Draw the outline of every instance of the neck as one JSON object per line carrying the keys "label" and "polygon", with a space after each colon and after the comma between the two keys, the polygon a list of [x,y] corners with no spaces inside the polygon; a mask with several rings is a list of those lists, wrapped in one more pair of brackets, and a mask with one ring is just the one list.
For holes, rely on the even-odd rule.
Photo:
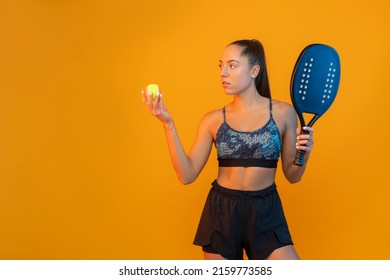
{"label": "neck", "polygon": [[235,94],[233,97],[233,101],[231,104],[232,109],[236,110],[245,111],[250,111],[254,109],[256,109],[264,105],[266,101],[265,97],[260,96],[256,89],[253,89],[239,94]]}

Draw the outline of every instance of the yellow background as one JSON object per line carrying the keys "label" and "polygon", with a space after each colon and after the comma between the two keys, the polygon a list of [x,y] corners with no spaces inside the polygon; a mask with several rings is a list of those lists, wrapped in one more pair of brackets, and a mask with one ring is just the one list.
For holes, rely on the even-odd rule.
{"label": "yellow background", "polygon": [[303,259],[390,259],[389,123],[390,8],[387,0],[323,1],[301,0],[296,1],[224,0],[172,1],[97,0],[93,1],[0,0],[0,259],[202,259],[201,248],[191,245],[209,185],[216,175],[217,167],[214,150],[206,167],[196,182],[189,186],[180,185],[170,163],[162,127],[147,111],[141,102],[140,90],[148,83],[159,83],[186,149],[191,146],[199,120],[205,112],[221,107],[231,100],[223,94],[219,79],[218,59],[224,47],[234,39],[257,38],[263,42],[266,50],[273,98],[289,102],[289,82],[294,63],[301,50],[309,43],[326,43],[338,49],[342,64],[342,76],[339,94],[333,106],[315,126],[315,147],[305,177],[297,185],[290,185],[278,171],[277,182],[296,247]]}

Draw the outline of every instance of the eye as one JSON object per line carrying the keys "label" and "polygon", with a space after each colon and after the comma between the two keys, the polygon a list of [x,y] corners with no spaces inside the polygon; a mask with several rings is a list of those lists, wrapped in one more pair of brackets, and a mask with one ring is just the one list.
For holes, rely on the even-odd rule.
{"label": "eye", "polygon": [[231,64],[228,66],[232,69],[234,69],[238,66],[235,64]]}

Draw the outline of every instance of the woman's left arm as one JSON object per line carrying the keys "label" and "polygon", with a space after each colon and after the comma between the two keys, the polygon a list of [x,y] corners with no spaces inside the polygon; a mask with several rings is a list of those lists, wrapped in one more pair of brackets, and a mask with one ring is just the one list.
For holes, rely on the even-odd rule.
{"label": "woman's left arm", "polygon": [[[307,164],[313,147],[313,129],[310,127],[303,127],[309,134],[300,134],[300,129],[298,128],[298,124],[297,117],[295,111],[292,106],[288,106],[288,107],[284,112],[284,116],[285,128],[282,137],[282,150],[281,154],[283,171],[286,178],[290,183],[296,183],[300,181],[306,169]],[[303,166],[294,165],[295,158],[297,150],[301,150],[305,152],[303,160]]]}

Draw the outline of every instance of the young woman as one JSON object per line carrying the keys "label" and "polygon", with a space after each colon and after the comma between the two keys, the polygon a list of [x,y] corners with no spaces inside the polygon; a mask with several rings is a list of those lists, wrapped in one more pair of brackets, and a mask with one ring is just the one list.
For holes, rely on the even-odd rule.
{"label": "young woman", "polygon": [[[299,181],[304,173],[313,145],[313,130],[309,127],[303,128],[310,133],[300,135],[295,112],[292,106],[286,103],[271,99],[264,50],[262,44],[257,40],[239,40],[228,45],[224,50],[219,61],[221,84],[226,94],[231,95],[233,100],[223,108],[206,113],[200,122],[196,138],[188,154],[184,150],[175,127],[173,119],[163,102],[161,93],[154,100],[142,90],[143,101],[152,114],[161,121],[164,127],[171,160],[180,181],[184,184],[192,183],[197,177],[206,163],[214,143],[217,150],[219,165],[217,178],[212,184],[199,224],[193,244],[202,246],[205,259],[243,259],[244,250],[249,259],[299,259],[294,248],[279,196],[274,182],[277,164],[280,156],[283,173],[289,182],[294,183]],[[297,150],[305,150],[304,165],[300,167],[293,164]]]}

